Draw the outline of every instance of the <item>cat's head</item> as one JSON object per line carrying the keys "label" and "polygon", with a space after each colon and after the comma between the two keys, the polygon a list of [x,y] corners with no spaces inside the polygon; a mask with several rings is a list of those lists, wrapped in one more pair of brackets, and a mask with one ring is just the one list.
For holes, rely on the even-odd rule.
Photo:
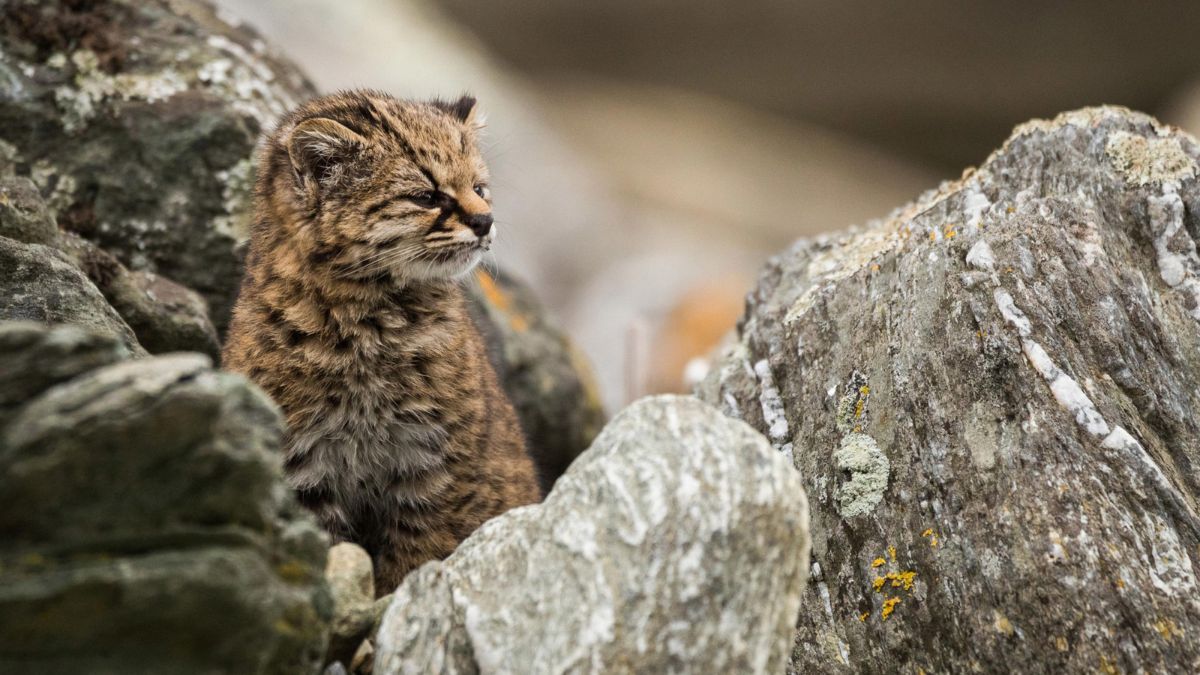
{"label": "cat's head", "polygon": [[313,248],[312,263],[329,265],[337,276],[349,279],[393,279],[401,282],[459,277],[477,264],[496,236],[486,167],[477,145],[477,134],[482,125],[473,97],[464,96],[455,101],[412,102],[369,91],[351,91],[320,98],[299,108],[280,125],[264,150],[265,175],[259,186],[259,197],[291,211],[299,224],[288,236],[301,238]]}

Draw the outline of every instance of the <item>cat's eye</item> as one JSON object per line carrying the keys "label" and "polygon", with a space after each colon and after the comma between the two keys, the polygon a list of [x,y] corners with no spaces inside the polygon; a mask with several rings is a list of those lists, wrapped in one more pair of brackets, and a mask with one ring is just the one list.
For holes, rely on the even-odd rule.
{"label": "cat's eye", "polygon": [[488,197],[489,191],[487,186],[483,184],[478,184],[474,186],[474,192],[480,197],[485,199]]}
{"label": "cat's eye", "polygon": [[406,196],[407,200],[419,206],[428,208],[434,206],[438,201],[438,192],[427,190],[410,194]]}

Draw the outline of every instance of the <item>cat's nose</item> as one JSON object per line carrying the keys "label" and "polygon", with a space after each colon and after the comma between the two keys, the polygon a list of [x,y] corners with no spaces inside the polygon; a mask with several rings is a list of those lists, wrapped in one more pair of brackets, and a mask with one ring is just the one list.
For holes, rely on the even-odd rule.
{"label": "cat's nose", "polygon": [[491,213],[486,213],[482,214],[475,214],[466,218],[466,225],[479,237],[484,237],[491,231],[494,221],[494,219]]}

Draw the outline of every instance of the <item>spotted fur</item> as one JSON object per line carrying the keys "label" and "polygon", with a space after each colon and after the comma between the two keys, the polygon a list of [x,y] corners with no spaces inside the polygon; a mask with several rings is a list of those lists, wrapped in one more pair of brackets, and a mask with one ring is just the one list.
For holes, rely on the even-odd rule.
{"label": "spotted fur", "polygon": [[486,357],[482,340],[469,319],[458,280],[475,265],[494,237],[486,167],[477,148],[474,99],[419,104],[365,91],[340,93],[308,103],[283,120],[259,152],[255,221],[243,283],[224,350],[224,366],[248,376],[280,403],[288,423],[284,470],[303,504],[315,512],[332,537],[360,544],[374,557],[379,594],[390,592],[411,569],[430,559],[443,558],[484,521],[515,506],[536,502],[541,497],[517,419]]}

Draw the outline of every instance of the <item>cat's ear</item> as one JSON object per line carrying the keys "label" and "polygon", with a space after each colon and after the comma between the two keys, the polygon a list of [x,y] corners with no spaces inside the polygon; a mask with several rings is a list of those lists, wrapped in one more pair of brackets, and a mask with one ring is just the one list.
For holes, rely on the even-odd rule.
{"label": "cat's ear", "polygon": [[471,126],[483,126],[483,116],[478,110],[477,101],[473,96],[465,94],[458,99],[451,102],[435,99],[433,105],[459,121]]}
{"label": "cat's ear", "polygon": [[324,185],[337,180],[341,166],[353,159],[367,147],[366,139],[340,123],[328,118],[314,118],[303,121],[295,127],[288,138],[287,147],[292,166],[298,177],[306,181],[310,179]]}

